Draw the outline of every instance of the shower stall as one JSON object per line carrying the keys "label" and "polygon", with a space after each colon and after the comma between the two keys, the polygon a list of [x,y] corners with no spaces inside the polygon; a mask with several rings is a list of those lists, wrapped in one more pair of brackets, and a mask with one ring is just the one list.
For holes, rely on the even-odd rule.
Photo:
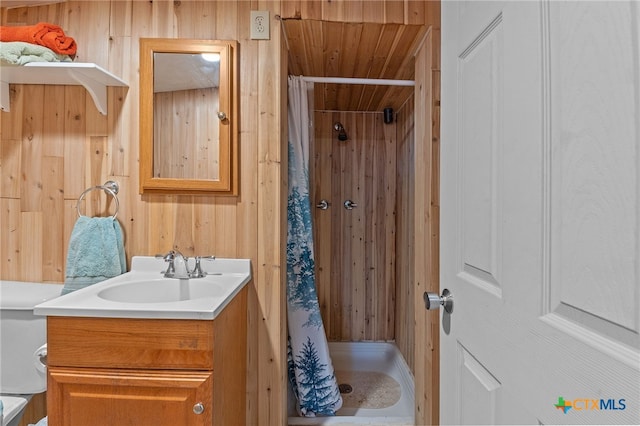
{"label": "shower stall", "polygon": [[414,302],[411,272],[413,227],[411,196],[412,191],[413,99],[412,95],[389,121],[389,112],[351,112],[313,111],[313,129],[310,133],[309,166],[310,193],[313,223],[316,282],[319,304],[335,371],[343,399],[343,405],[333,418],[299,418],[290,410],[289,424],[321,424],[362,422],[365,416],[368,424],[413,424],[414,397],[413,392]]}
{"label": "shower stall", "polygon": [[[308,174],[315,260],[314,267],[318,301],[338,386],[342,393],[343,404],[334,417],[304,418],[289,416],[289,424],[437,424],[439,399],[438,317],[425,311],[422,292],[438,290],[438,235],[439,81],[438,58],[439,32],[425,25],[357,23],[288,19],[283,21],[290,75],[300,75],[314,83],[311,120]],[[362,394],[361,377],[376,383]],[[369,402],[378,400],[381,392],[386,404],[372,407]],[[390,398],[400,388],[400,399]]]}

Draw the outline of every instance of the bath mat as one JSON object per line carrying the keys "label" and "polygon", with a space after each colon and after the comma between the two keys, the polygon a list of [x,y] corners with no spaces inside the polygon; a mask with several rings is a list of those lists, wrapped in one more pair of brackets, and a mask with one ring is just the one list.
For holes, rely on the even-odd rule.
{"label": "bath mat", "polygon": [[391,377],[383,373],[372,371],[346,371],[336,370],[335,374],[339,384],[349,384],[352,389],[351,393],[342,393],[343,403],[343,408],[356,408],[379,409],[389,407],[397,403],[401,397],[401,388],[399,383]]}

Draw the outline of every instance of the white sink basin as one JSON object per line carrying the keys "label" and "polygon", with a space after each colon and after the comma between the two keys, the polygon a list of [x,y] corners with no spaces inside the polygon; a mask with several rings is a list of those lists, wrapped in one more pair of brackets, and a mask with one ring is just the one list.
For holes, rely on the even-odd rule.
{"label": "white sink basin", "polygon": [[250,263],[249,259],[217,259],[213,261],[202,261],[202,269],[208,275],[201,278],[184,279],[164,278],[161,271],[167,267],[164,261],[155,257],[135,256],[132,261],[131,271],[121,275],[56,298],[38,305],[34,309],[35,315],[134,318],[197,319],[211,320],[215,318],[251,278]]}
{"label": "white sink basin", "polygon": [[[204,278],[184,279],[164,279],[164,278],[130,282],[114,285],[98,292],[97,296],[103,299],[117,302],[128,303],[158,303],[175,302],[203,298],[218,298],[223,296],[226,290],[224,284],[215,280],[209,276]],[[221,275],[217,275],[223,279]]]}

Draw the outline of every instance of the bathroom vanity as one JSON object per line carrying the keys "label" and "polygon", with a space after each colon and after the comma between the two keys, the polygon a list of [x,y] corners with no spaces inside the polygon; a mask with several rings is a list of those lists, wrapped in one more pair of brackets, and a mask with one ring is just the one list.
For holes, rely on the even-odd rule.
{"label": "bathroom vanity", "polygon": [[[221,260],[216,273],[213,261],[207,277],[185,281],[202,288],[181,291],[176,300],[144,301],[145,292],[136,293],[136,286],[153,285],[162,290],[163,286],[180,286],[180,281],[157,278],[159,269],[147,268],[154,271],[153,278],[135,271],[58,298],[58,302],[45,303],[36,307],[35,313],[47,315],[48,365],[48,381],[47,400],[49,424],[62,426],[89,425],[240,425],[245,423],[246,378],[247,282],[251,279],[247,260],[246,273],[232,272]],[[131,302],[114,301],[122,298],[128,285],[131,289]],[[219,288],[208,295],[201,292],[208,285]],[[134,258],[132,269],[141,264]],[[151,291],[150,298],[159,297]],[[93,309],[94,315],[87,315]]]}

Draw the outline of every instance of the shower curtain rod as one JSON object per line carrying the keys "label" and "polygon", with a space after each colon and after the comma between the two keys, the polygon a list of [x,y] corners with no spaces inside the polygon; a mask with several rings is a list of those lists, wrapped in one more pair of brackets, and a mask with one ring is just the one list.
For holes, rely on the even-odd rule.
{"label": "shower curtain rod", "polygon": [[376,79],[360,78],[327,77],[312,77],[302,76],[303,80],[308,82],[319,83],[348,84],[380,85],[399,86],[415,86],[415,82],[411,80]]}

